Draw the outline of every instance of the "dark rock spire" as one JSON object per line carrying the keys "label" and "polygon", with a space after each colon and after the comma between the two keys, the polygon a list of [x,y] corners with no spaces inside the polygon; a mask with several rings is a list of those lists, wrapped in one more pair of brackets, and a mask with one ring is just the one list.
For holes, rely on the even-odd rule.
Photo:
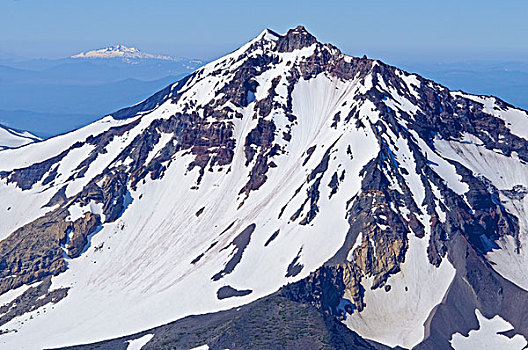
{"label": "dark rock spire", "polygon": [[318,41],[313,35],[308,32],[304,26],[300,25],[295,28],[288,31],[286,35],[280,37],[277,44],[277,50],[280,52],[291,52],[295,50],[310,46]]}

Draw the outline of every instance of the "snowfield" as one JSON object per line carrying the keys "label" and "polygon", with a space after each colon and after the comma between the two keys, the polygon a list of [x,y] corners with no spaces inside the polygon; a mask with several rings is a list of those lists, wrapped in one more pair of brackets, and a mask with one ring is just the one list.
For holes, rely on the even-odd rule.
{"label": "snowfield", "polygon": [[40,138],[26,131],[19,131],[5,127],[0,124],[0,150],[11,148],[17,148],[25,145],[31,143],[42,140]]}
{"label": "snowfield", "polygon": [[468,336],[466,337],[461,334],[457,333],[452,336],[451,344],[455,350],[472,349],[524,349],[528,344],[527,340],[524,336],[517,334],[511,338],[500,333],[514,329],[512,325],[497,315],[491,319],[488,319],[482,315],[478,309],[476,309],[475,313],[478,319],[479,325],[479,329],[470,331]]}

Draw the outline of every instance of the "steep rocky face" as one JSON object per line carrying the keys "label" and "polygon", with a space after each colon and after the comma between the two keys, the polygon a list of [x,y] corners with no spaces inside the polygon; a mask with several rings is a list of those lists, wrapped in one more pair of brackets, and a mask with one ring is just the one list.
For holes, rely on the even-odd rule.
{"label": "steep rocky face", "polygon": [[[284,36],[280,36],[277,42],[276,49],[280,52],[290,52],[304,48],[312,45],[317,43],[317,39],[311,34],[307,32],[304,26],[299,26],[294,29],[290,29]],[[278,36],[275,32],[274,35]]]}
{"label": "steep rocky face", "polygon": [[[3,325],[16,318],[26,316],[25,314],[37,310],[35,313],[46,312],[46,307],[57,303],[67,296],[68,288],[63,288],[55,289],[50,291],[51,283],[51,277],[47,277],[41,282],[33,284],[26,289],[22,294],[11,301],[1,306],[0,311],[2,315],[0,318],[0,325]],[[31,315],[28,319],[32,319]],[[20,320],[17,322],[24,322]]]}
{"label": "steep rocky face", "polygon": [[[526,320],[501,300],[525,300],[528,277],[523,272],[528,223],[525,191],[528,187],[528,114],[494,98],[453,92],[433,82],[372,59],[349,57],[331,45],[319,43],[304,27],[298,27],[283,35],[267,30],[240,49],[200,69],[135,106],[120,110],[85,128],[44,142],[42,146],[0,153],[0,194],[5,198],[0,247],[0,294],[48,279],[66,302],[55,300],[62,307],[22,326],[13,319],[4,326],[21,334],[3,338],[7,344],[41,344],[45,347],[89,343],[124,333],[132,334],[182,317],[243,305],[281,289],[279,297],[321,312],[326,324],[340,322],[363,337],[388,346],[450,348],[452,336],[477,328],[476,308],[488,319],[496,316],[511,324],[515,335],[528,335]],[[80,327],[72,328],[68,316],[81,312]],[[38,334],[54,334],[53,338],[39,338]],[[46,305],[31,299],[37,309]],[[457,319],[446,328],[447,319]]]}

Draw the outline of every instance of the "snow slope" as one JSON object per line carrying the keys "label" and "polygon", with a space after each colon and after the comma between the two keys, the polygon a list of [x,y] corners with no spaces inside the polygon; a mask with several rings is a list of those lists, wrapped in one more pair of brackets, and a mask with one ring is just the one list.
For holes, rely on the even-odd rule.
{"label": "snow slope", "polygon": [[34,135],[26,131],[19,131],[0,125],[0,150],[8,148],[16,148],[36,141],[40,141],[41,139]]}
{"label": "snow slope", "polygon": [[464,349],[504,349],[524,349],[528,343],[525,337],[518,334],[510,338],[500,333],[510,330],[514,327],[499,316],[489,319],[485,318],[477,308],[475,312],[479,322],[479,329],[477,330],[470,331],[469,335],[466,337],[458,333],[453,335],[451,342],[452,345],[455,350]]}

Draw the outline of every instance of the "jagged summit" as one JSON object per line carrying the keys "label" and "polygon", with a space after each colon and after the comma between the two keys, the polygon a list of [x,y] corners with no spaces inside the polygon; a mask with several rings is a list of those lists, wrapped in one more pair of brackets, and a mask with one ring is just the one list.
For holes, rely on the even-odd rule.
{"label": "jagged summit", "polygon": [[[300,49],[309,47],[314,44],[324,45],[318,41],[316,37],[309,32],[304,26],[300,25],[295,28],[288,30],[288,32],[283,35],[278,34],[274,31],[270,29],[265,30],[254,40],[264,39],[276,42],[275,46],[270,48],[279,52],[292,52]],[[331,45],[326,44],[327,47]]]}
{"label": "jagged summit", "polygon": [[[425,349],[464,348],[469,330],[490,329],[489,338],[502,347],[527,341],[528,278],[525,267],[528,262],[528,114],[495,98],[455,92],[422,77],[373,60],[347,56],[331,45],[320,43],[302,27],[280,35],[268,30],[228,55],[206,65],[139,104],[111,114],[84,128],[21,149],[0,151],[0,193],[2,197],[0,297],[4,297],[0,342],[8,348],[50,348],[130,336],[92,347],[123,347],[138,339],[152,345],[167,344],[179,349],[215,343],[215,348],[237,348],[239,335],[251,328],[255,348],[262,331],[239,323],[272,308],[271,322],[259,323],[270,336],[281,321],[312,332],[302,336],[325,340],[325,333],[347,344],[360,338],[362,348],[397,347]],[[298,348],[303,344],[296,335],[279,339],[285,347]],[[204,314],[197,324],[190,319],[153,329],[188,315]],[[307,320],[306,311],[321,313],[317,326]],[[219,320],[233,320],[235,332],[227,331]],[[236,306],[232,313],[216,313]],[[497,333],[509,329],[507,337]]]}
{"label": "jagged summit", "polygon": [[277,42],[278,43],[274,46],[270,48],[279,52],[290,52],[306,47],[308,47],[318,42],[316,38],[306,30],[304,26],[300,25],[295,28],[290,29],[285,35],[281,35],[274,31],[270,29],[266,29],[251,42],[257,42],[261,40]]}
{"label": "jagged summit", "polygon": [[291,52],[295,50],[301,49],[305,47],[308,47],[317,42],[316,38],[306,30],[304,26],[300,26],[289,30],[286,35],[282,36],[277,45],[278,52]]}

